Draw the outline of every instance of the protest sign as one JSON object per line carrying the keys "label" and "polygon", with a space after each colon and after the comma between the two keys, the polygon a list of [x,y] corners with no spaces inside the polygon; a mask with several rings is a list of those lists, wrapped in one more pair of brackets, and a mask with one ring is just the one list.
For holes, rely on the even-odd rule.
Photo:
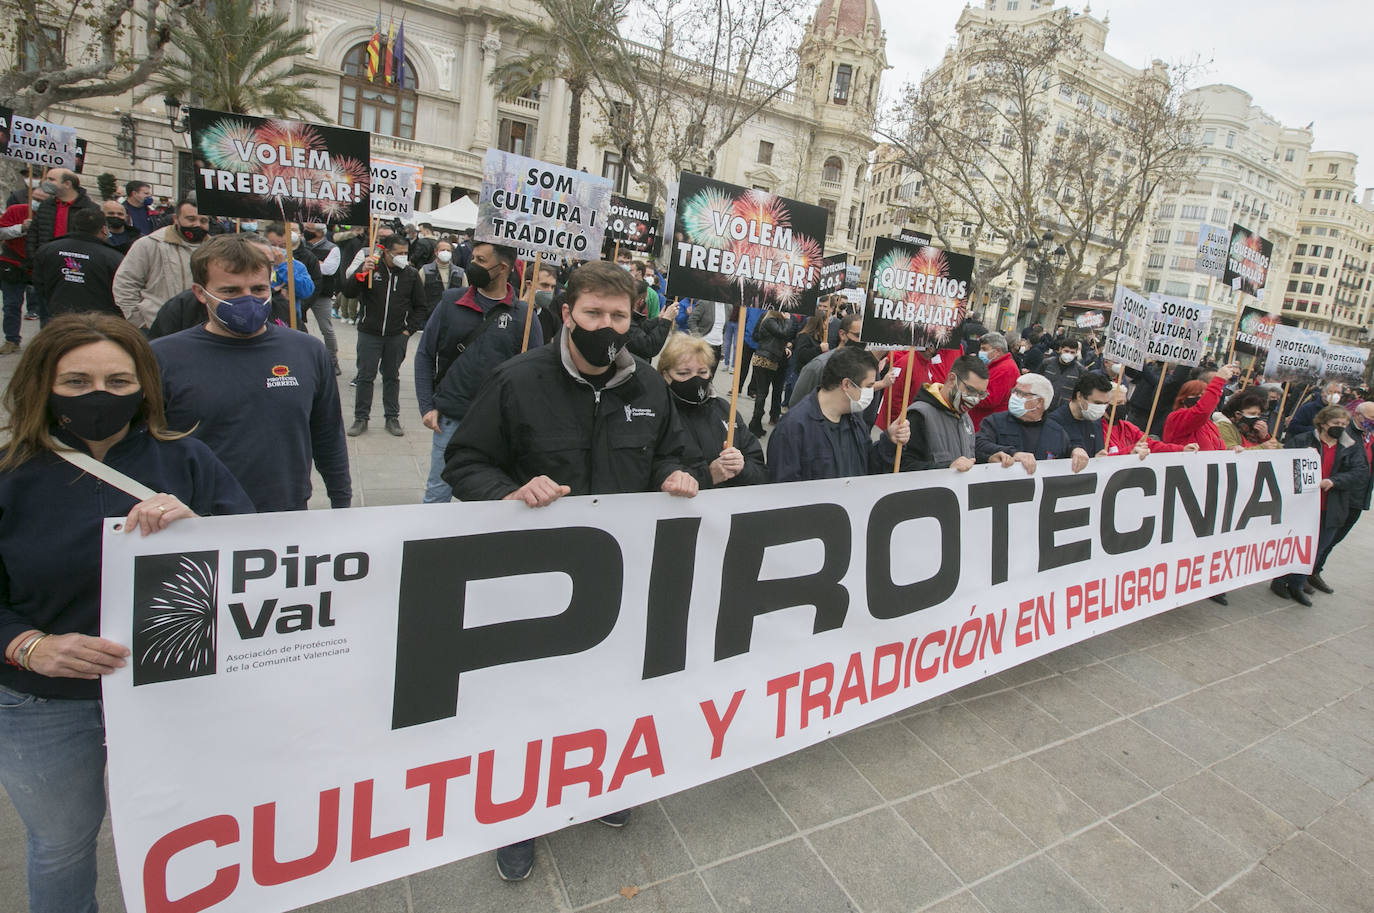
{"label": "protest sign", "polygon": [[190,108],[189,119],[196,172],[197,203],[201,213],[214,216],[306,222],[335,222],[366,226],[370,213],[370,153],[368,132],[281,119],[271,119]]}
{"label": "protest sign", "polygon": [[422,164],[401,161],[378,157],[374,155],[370,161],[375,165],[377,164],[413,170],[414,193],[418,195],[422,191],[424,167]]}
{"label": "protest sign", "polygon": [[848,259],[846,254],[838,254],[829,257],[825,257],[821,262],[817,291],[818,295],[829,295],[841,290],[846,286],[848,275]]}
{"label": "protest sign", "polygon": [[1148,338],[1149,326],[1153,310],[1151,304],[1146,298],[1118,284],[1113,309],[1107,326],[1106,343],[1103,354],[1105,359],[1139,370],[1144,368]]}
{"label": "protest sign", "polygon": [[603,244],[603,258],[612,259],[616,244],[620,249],[640,253],[651,253],[656,249],[658,241],[659,223],[653,215],[652,208],[644,203],[613,195],[610,200],[610,206],[606,221],[605,240]]}
{"label": "protest sign", "polygon": [[65,168],[78,171],[78,142],[76,129],[14,114],[10,108],[0,107],[0,156],[33,166],[38,173],[50,168]]}
{"label": "protest sign", "polygon": [[129,665],[102,679],[114,843],[129,913],[279,913],[666,796],[810,746],[1071,644],[1218,593],[1312,568],[1320,512],[1309,452],[1281,450],[1218,455],[1205,464],[1189,453],[1094,462],[1094,471],[1074,475],[1067,461],[1042,461],[1033,477],[995,467],[705,491],[689,502],[651,494],[567,498],[538,512],[508,501],[182,520],[156,537],[129,536],[105,523],[101,635],[133,648]]}
{"label": "protest sign", "polygon": [[1291,326],[1278,325],[1273,332],[1263,372],[1270,381],[1316,383],[1320,379],[1324,365],[1330,337],[1327,333]]}
{"label": "protest sign", "polygon": [[668,282],[675,295],[803,314],[814,313],[815,293],[822,261],[827,215],[821,207],[683,172],[679,179],[679,198]]}
{"label": "protest sign", "polygon": [[532,253],[560,255],[580,259],[596,259],[602,246],[612,186],[612,180],[489,148],[484,161],[483,185],[479,201],[475,239],[517,247]]}
{"label": "protest sign", "polygon": [[1224,283],[1249,295],[1256,296],[1266,283],[1273,246],[1271,242],[1237,224],[1233,226],[1229,243],[1225,269],[1222,278]]}
{"label": "protest sign", "polygon": [[1266,313],[1263,309],[1247,306],[1243,310],[1237,326],[1234,348],[1235,353],[1251,355],[1261,363],[1265,360],[1276,327],[1283,325],[1293,325],[1294,321],[1290,318]]}
{"label": "protest sign", "polygon": [[1100,310],[1092,310],[1079,314],[1075,319],[1075,324],[1078,329],[1095,329],[1103,327],[1106,322],[1106,314]]}
{"label": "protest sign", "polygon": [[906,229],[902,229],[897,234],[896,239],[905,243],[916,245],[931,244],[933,239],[932,234]]}
{"label": "protest sign", "polygon": [[943,349],[955,342],[954,332],[966,316],[974,264],[971,257],[927,245],[918,246],[888,238],[876,238],[870,278],[870,301],[866,310],[862,334],[865,343],[874,348],[905,348],[931,345]]}
{"label": "protest sign", "polygon": [[1187,365],[1199,365],[1205,352],[1211,323],[1212,307],[1165,295],[1151,294],[1150,301],[1152,310],[1145,354],[1145,360]]}
{"label": "protest sign", "polygon": [[1324,359],[1323,376],[1324,381],[1337,381],[1354,385],[1363,384],[1369,353],[1366,348],[1332,344],[1328,344]]}
{"label": "protest sign", "polygon": [[385,219],[411,220],[414,213],[414,200],[416,193],[416,172],[419,167],[404,163],[387,161],[373,158],[370,164],[371,183],[369,201],[371,214]]}
{"label": "protest sign", "polygon": [[1203,223],[1200,227],[1195,268],[1195,272],[1221,279],[1224,277],[1229,246],[1230,235],[1224,228]]}

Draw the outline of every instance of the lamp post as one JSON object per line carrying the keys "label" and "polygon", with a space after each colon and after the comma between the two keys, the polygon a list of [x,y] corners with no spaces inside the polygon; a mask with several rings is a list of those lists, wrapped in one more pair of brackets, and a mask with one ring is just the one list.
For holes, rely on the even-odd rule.
{"label": "lamp post", "polygon": [[1036,287],[1032,303],[1031,324],[1040,319],[1039,306],[1045,279],[1054,272],[1060,259],[1067,252],[1061,243],[1050,250],[1050,246],[1055,240],[1052,232],[1048,230],[1038,240],[1033,238],[1024,243],[1028,263],[1032,265],[1037,278]]}
{"label": "lamp post", "polygon": [[120,125],[120,131],[116,138],[117,150],[121,155],[127,155],[131,165],[136,164],[136,145],[137,141],[136,122],[130,113],[122,113],[116,109]]}
{"label": "lamp post", "polygon": [[182,134],[189,132],[189,111],[175,95],[166,95],[163,100],[169,125],[175,133]]}

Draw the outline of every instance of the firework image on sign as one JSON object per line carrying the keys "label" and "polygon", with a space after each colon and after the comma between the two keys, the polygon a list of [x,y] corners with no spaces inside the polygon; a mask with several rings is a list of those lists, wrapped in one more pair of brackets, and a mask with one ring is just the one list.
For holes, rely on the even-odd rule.
{"label": "firework image on sign", "polygon": [[1294,321],[1290,318],[1269,314],[1260,308],[1252,307],[1244,307],[1238,325],[1234,349],[1236,353],[1254,356],[1260,362],[1264,362],[1276,328],[1281,325],[1294,325]]}
{"label": "firework image on sign", "polygon": [[369,133],[362,131],[191,108],[189,115],[193,153],[195,158],[197,202],[200,212],[211,216],[367,225],[369,217],[370,165]]}
{"label": "firework image on sign", "polygon": [[956,342],[954,332],[966,316],[974,263],[971,257],[927,245],[918,246],[888,238],[878,238],[875,243],[868,304],[863,324],[862,339],[867,345],[877,348],[907,348],[911,346],[945,348]]}
{"label": "firework image on sign", "polygon": [[1320,378],[1326,359],[1330,338],[1328,333],[1291,326],[1279,325],[1274,330],[1263,372],[1268,379],[1281,382],[1316,383]]}
{"label": "firework image on sign", "polygon": [[1224,228],[1203,223],[1200,227],[1195,268],[1195,272],[1221,279],[1224,275],[1230,236]]}
{"label": "firework image on sign", "polygon": [[1265,286],[1273,246],[1271,242],[1239,225],[1233,225],[1224,272],[1222,278],[1224,283],[1238,289],[1244,293],[1254,296]]}
{"label": "firework image on sign", "polygon": [[673,249],[670,258],[670,284],[675,295],[805,314],[813,312],[822,263],[827,214],[821,207],[683,172],[680,176]]}
{"label": "firework image on sign", "polygon": [[513,246],[522,252],[551,254],[583,259],[595,259],[602,246],[612,187],[611,180],[489,148],[484,161],[482,190],[479,200],[475,239]]}
{"label": "firework image on sign", "polygon": [[1323,376],[1326,381],[1337,381],[1357,385],[1363,383],[1369,352],[1365,348],[1330,344],[1325,354]]}
{"label": "firework image on sign", "polygon": [[653,215],[653,211],[647,204],[612,195],[606,220],[604,250],[603,255],[608,259],[612,256],[617,242],[620,249],[640,253],[652,253],[657,247],[659,228],[659,222]]}

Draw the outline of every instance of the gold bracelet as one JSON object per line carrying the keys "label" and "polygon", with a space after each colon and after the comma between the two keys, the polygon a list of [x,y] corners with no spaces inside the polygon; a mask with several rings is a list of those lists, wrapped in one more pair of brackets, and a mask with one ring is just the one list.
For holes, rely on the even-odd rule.
{"label": "gold bracelet", "polygon": [[7,651],[6,662],[11,665],[20,668],[20,658],[25,646],[34,638],[40,636],[43,632],[36,630],[29,632],[17,646],[11,651]]}
{"label": "gold bracelet", "polygon": [[22,654],[19,658],[21,667],[27,671],[34,671],[30,664],[31,656],[37,645],[43,640],[50,636],[48,633],[41,633],[24,644]]}

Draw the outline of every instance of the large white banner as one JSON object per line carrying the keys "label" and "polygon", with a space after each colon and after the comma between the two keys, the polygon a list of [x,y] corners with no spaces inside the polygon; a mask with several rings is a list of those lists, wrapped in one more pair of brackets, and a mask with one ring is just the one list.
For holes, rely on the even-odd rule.
{"label": "large white banner", "polygon": [[1306,450],[1100,458],[1075,475],[1064,460],[1041,464],[1037,473],[991,467],[714,491],[686,501],[655,494],[570,498],[538,511],[510,501],[189,520],[153,537],[119,534],[108,520],[104,550],[102,635],[132,647],[132,663],[104,681],[114,836],[127,907],[131,912],[284,911],[652,800],[778,757],[1072,643],[1213,594],[1310,568],[1317,533],[1319,462]]}

